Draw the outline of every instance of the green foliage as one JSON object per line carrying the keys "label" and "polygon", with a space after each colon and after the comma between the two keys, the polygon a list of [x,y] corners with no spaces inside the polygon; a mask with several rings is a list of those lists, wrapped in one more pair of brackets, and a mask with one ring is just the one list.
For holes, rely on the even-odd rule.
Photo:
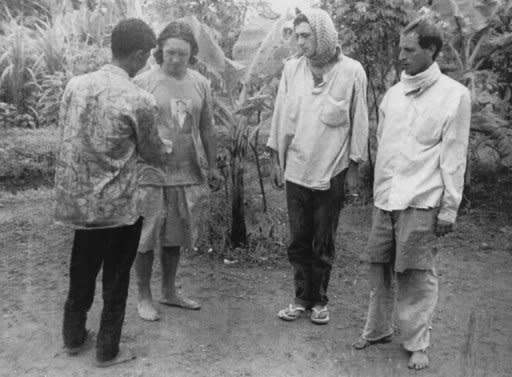
{"label": "green foliage", "polygon": [[[91,9],[89,3],[81,2],[76,10],[70,9],[62,13],[46,12],[44,18],[38,19],[25,17],[21,14],[11,13],[10,9],[5,8],[5,15],[0,20],[0,101],[13,105],[15,110],[0,114],[1,124],[24,127],[35,127],[55,125],[57,120],[59,101],[66,83],[71,76],[95,70],[110,60],[110,53],[107,44],[110,28],[119,12],[112,4]],[[63,9],[54,1],[51,9]]]}
{"label": "green foliage", "polygon": [[37,44],[31,35],[32,31],[25,26],[10,14],[9,10],[6,8],[6,20],[0,21],[0,28],[3,32],[0,36],[0,100],[14,104],[18,109],[25,109],[31,105],[30,98],[31,94],[37,89],[37,85],[35,67],[38,57]]}
{"label": "green foliage", "polygon": [[206,25],[209,26],[214,34],[214,38],[220,46],[228,58],[231,58],[231,54],[232,48],[241,30],[242,24],[244,19],[246,6],[242,3],[234,0],[189,0],[185,1],[179,0],[154,0],[147,5],[146,10],[149,13],[150,17],[160,24],[166,24],[174,19],[189,16],[193,16]]}
{"label": "green foliage", "polygon": [[382,96],[389,87],[396,82],[400,69],[398,58],[398,50],[400,30],[407,24],[410,18],[404,7],[400,3],[380,0],[356,1],[352,0],[341,2],[334,0],[323,1],[323,7],[333,15],[341,39],[344,52],[361,62],[366,71],[368,78],[369,109],[373,111],[374,118],[378,121],[378,105]]}
{"label": "green foliage", "polygon": [[[469,172],[473,170],[480,172],[494,173],[502,167],[512,170],[512,80],[512,4],[505,1],[481,1],[478,7],[468,9],[464,13],[463,1],[452,0],[447,3],[439,2],[433,6],[433,10],[423,9],[424,15],[440,25],[445,30],[446,48],[442,57],[443,65],[450,75],[468,87],[472,95],[472,134],[470,166]],[[452,5],[447,10],[446,5]]]}

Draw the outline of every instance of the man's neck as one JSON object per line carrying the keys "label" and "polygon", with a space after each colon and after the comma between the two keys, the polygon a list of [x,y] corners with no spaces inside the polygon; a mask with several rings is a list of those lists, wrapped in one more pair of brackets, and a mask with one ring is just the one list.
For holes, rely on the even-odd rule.
{"label": "man's neck", "polygon": [[115,58],[113,58],[111,62],[111,64],[122,69],[123,70],[131,77],[132,77],[130,65],[125,61],[121,59]]}

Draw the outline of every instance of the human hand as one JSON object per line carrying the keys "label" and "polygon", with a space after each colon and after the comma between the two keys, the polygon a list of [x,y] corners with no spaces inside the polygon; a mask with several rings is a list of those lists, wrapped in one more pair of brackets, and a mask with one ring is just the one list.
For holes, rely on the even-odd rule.
{"label": "human hand", "polygon": [[162,140],[163,143],[165,147],[165,150],[167,154],[171,154],[173,150],[173,145],[172,141],[168,140]]}
{"label": "human hand", "polygon": [[271,178],[272,185],[275,189],[282,190],[284,186],[284,183],[282,171],[281,167],[277,163],[272,165]]}
{"label": "human hand", "polygon": [[208,176],[207,176],[209,188],[213,191],[218,191],[221,187],[224,180],[224,179],[220,172],[217,168],[210,168],[208,171]]}
{"label": "human hand", "polygon": [[348,192],[348,195],[356,199],[359,195],[360,187],[360,181],[358,164],[350,160],[349,166],[346,173],[345,179]]}
{"label": "human hand", "polygon": [[436,236],[441,237],[453,231],[454,227],[454,224],[446,221],[444,220],[439,220],[438,218],[435,228],[435,232]]}

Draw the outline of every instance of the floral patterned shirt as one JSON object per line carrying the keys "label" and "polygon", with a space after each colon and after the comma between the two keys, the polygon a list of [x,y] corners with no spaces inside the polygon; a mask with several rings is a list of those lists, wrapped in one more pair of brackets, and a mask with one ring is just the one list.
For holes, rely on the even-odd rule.
{"label": "floral patterned shirt", "polygon": [[131,82],[127,73],[119,67],[109,64],[95,72],[73,78],[66,87],[60,107],[59,122],[61,130],[60,147],[55,176],[56,214],[57,222],[79,228],[106,228],[133,224],[139,217],[136,207],[137,170],[136,165],[138,157],[155,164],[164,164],[168,157],[166,148],[159,136],[155,122],[157,111],[154,97]]}

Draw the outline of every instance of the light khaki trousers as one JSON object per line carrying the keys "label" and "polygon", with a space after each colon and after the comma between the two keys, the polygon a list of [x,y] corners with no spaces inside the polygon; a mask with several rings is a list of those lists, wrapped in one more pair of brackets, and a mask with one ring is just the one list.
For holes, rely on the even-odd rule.
{"label": "light khaki trousers", "polygon": [[366,322],[363,332],[363,338],[372,341],[378,340],[393,334],[393,320],[396,316],[396,324],[400,331],[400,337],[404,348],[412,352],[427,349],[430,344],[430,330],[433,315],[438,298],[438,280],[435,270],[423,270],[409,269],[402,272],[394,273],[392,263],[371,263],[369,272],[370,290],[370,299]]}

